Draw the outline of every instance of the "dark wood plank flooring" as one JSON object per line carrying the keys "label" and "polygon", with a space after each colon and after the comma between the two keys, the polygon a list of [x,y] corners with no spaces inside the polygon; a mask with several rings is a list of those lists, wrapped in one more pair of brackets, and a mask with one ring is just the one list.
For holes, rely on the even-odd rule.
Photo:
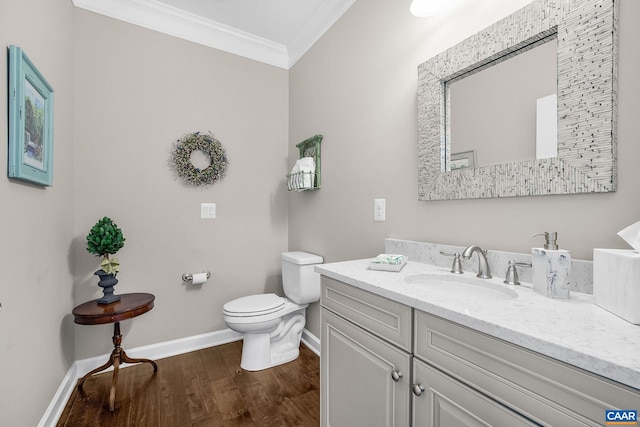
{"label": "dark wood plank flooring", "polygon": [[57,427],[83,426],[142,427],[277,426],[316,426],[320,425],[319,412],[319,358],[302,344],[300,351],[300,357],[294,361],[267,370],[255,372],[243,371],[240,366],[242,342],[238,341],[177,356],[157,360],[158,371],[154,376],[152,367],[147,363],[125,368],[119,371],[114,413],[108,411],[108,396],[113,372],[99,373],[86,380],[83,393],[75,389],[58,422]]}

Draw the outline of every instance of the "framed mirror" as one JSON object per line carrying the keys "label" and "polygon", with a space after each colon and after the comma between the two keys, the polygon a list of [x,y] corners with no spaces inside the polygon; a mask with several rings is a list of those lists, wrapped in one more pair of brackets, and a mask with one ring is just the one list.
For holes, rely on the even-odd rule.
{"label": "framed mirror", "polygon": [[[420,65],[418,71],[418,200],[439,200],[607,192],[616,191],[616,181],[617,2],[613,0],[535,0],[530,4]],[[452,168],[450,138],[450,83],[498,64],[544,43],[555,38],[557,45],[557,156],[484,166]],[[515,142],[519,135],[511,135]]]}

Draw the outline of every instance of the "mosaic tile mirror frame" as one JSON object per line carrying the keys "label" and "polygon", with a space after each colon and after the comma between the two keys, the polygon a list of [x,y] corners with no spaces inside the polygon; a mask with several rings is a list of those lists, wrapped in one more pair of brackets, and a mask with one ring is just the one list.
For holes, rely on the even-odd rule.
{"label": "mosaic tile mirror frame", "polygon": [[[606,192],[616,191],[616,135],[617,39],[617,0],[538,0],[418,66],[418,200],[440,200]],[[463,169],[451,170],[448,164],[451,153],[446,140],[448,129],[448,87],[445,83],[466,73],[477,71],[541,43],[548,37],[557,37],[558,157]]]}

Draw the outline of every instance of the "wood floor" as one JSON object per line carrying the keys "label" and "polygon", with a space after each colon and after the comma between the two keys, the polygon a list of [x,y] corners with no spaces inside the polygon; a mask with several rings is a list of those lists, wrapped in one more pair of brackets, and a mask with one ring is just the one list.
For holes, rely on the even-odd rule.
{"label": "wood floor", "polygon": [[238,341],[173,357],[157,360],[158,371],[154,376],[152,367],[147,363],[121,369],[119,373],[114,412],[108,412],[108,397],[111,380],[111,372],[95,375],[87,379],[83,387],[84,392],[74,391],[58,423],[58,427],[82,426],[119,427],[260,426],[319,426],[319,358],[302,344],[300,351],[300,357],[295,361],[259,372],[244,371],[239,367],[242,342]]}

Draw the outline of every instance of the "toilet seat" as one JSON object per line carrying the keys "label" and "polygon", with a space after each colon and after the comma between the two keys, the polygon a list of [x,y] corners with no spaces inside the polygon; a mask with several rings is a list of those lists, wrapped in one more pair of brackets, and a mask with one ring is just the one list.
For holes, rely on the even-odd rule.
{"label": "toilet seat", "polygon": [[232,317],[252,317],[265,315],[275,313],[282,310],[285,305],[285,299],[275,294],[271,293],[269,294],[260,294],[252,295],[240,298],[227,302],[223,307],[224,315]]}

